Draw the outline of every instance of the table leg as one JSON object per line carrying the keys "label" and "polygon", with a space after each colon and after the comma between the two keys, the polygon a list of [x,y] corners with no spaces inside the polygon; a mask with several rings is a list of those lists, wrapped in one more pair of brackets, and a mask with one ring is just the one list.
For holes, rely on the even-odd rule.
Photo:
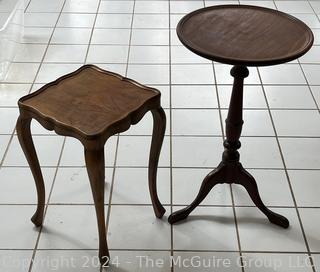
{"label": "table leg", "polygon": [[190,205],[185,208],[175,212],[169,216],[168,221],[172,224],[187,218],[190,213],[202,202],[210,191],[215,185],[220,183],[239,184],[245,187],[254,203],[268,218],[270,222],[285,228],[289,227],[289,221],[284,217],[268,209],[263,203],[260,197],[255,179],[244,169],[240,162],[240,155],[238,150],[241,146],[240,140],[243,122],[242,118],[243,108],[243,87],[244,79],[250,74],[246,66],[234,66],[231,70],[231,74],[234,78],[233,88],[229,107],[228,116],[226,120],[226,139],[224,142],[225,149],[222,157],[222,161],[216,169],[207,175],[203,182],[199,192],[195,200]]}

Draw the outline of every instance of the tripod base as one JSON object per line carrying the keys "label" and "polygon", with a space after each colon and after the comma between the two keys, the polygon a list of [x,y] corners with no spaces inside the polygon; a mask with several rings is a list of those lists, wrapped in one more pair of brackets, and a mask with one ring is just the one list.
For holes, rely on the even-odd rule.
{"label": "tripod base", "polygon": [[170,215],[168,219],[169,223],[173,224],[182,220],[186,219],[189,215],[205,198],[214,186],[221,183],[225,183],[232,184],[232,183],[239,184],[245,187],[249,194],[252,200],[259,209],[266,215],[270,222],[284,228],[289,228],[289,222],[287,218],[272,211],[265,206],[260,197],[258,189],[257,184],[253,176],[245,170],[240,162],[236,161],[231,162],[227,161],[226,162],[222,161],[218,167],[207,175],[203,181],[199,192],[196,198],[190,205],[185,208],[175,212]]}

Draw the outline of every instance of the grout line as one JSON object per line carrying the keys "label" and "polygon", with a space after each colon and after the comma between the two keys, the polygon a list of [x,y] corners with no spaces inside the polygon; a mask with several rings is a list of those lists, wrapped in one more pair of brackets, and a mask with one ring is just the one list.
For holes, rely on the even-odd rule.
{"label": "grout line", "polygon": [[[59,168],[59,164],[60,164],[64,148],[66,140],[66,137],[64,137],[61,149],[58,160],[54,175],[50,190],[49,191],[48,198],[45,206],[43,218],[43,222],[45,222],[46,214],[47,216],[47,211],[49,207],[50,199],[52,194],[56,179]],[[30,263],[28,272],[31,272],[32,270],[34,261],[38,248],[37,249],[40,239],[42,232],[43,226],[44,225],[40,226],[39,231],[36,242],[33,252],[32,257]]]}
{"label": "grout line", "polygon": [[[287,179],[290,191],[295,208],[299,223],[305,243],[309,257],[311,257],[310,248],[307,239],[298,207],[297,203],[292,186],[290,179],[289,173],[287,169],[285,160],[284,156],[279,139],[277,135],[277,132],[273,118],[270,108],[269,109],[269,114],[276,138],[277,143],[282,162],[283,163],[284,169]],[[264,94],[267,105],[269,108],[269,103],[266,94],[264,86],[261,77],[259,69],[257,69],[258,71],[258,75],[261,82],[262,89]],[[310,258],[310,261],[312,266],[313,272],[316,272],[313,262],[312,258]]]}
{"label": "grout line", "polygon": [[[94,204],[92,203],[48,203],[48,206],[94,206]],[[109,206],[125,206],[148,207],[152,207],[152,204],[148,203],[114,203]],[[199,207],[218,208],[218,207],[223,208],[233,208],[232,203],[231,205],[223,204],[200,204]],[[0,206],[37,206],[37,204],[33,203],[0,203]],[[265,205],[269,208],[282,209],[294,209],[297,207],[286,205],[288,206],[278,205]],[[234,205],[234,207],[239,208],[253,208],[257,207],[253,204],[248,204],[250,205]],[[320,206],[305,206],[301,205],[303,206],[297,206],[298,208],[303,209],[320,209]],[[184,204],[179,203],[181,204],[173,204],[172,206],[179,207],[184,207],[188,205],[188,203],[182,203]],[[170,203],[167,203],[162,205],[170,208],[171,207]],[[104,205],[106,206],[110,204],[106,204]],[[61,167],[58,168],[61,169]]]}
{"label": "grout line", "polygon": [[[172,53],[171,48],[172,44],[171,25],[172,24],[171,19],[171,0],[169,0],[168,3],[168,10],[169,12],[168,17],[169,23],[168,33],[169,43],[169,114],[170,118],[169,123],[170,128],[169,129],[170,133],[169,133],[170,165],[170,214],[174,213],[173,212],[173,173],[172,169],[173,161],[173,146],[172,131],[173,131],[172,127],[173,123],[172,118],[172,64],[171,66],[172,58]],[[172,260],[174,256],[174,226],[170,224],[170,245],[171,249],[170,253]],[[171,272],[174,272],[174,266],[171,262],[170,264],[171,268]]]}
{"label": "grout line", "polygon": [[[237,240],[239,249],[240,261],[241,268],[242,272],[245,272],[245,265],[243,259],[243,254],[242,249],[240,236],[239,225],[237,217],[237,212],[235,206],[236,206],[235,202],[234,191],[233,193],[233,188],[232,184],[229,184],[230,192],[231,194],[232,206],[234,217],[235,226],[236,230]],[[239,5],[240,3],[240,1],[238,0]],[[233,85],[231,88],[233,89]],[[242,87],[245,88],[245,86]],[[222,137],[225,138],[225,137],[226,136]]]}

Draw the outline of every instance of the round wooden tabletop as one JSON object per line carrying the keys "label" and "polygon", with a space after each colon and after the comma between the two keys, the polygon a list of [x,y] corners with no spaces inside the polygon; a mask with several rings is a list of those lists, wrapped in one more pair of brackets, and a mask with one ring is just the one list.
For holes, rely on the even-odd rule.
{"label": "round wooden tabletop", "polygon": [[303,55],[311,48],[314,39],[313,34],[309,27],[301,21],[291,15],[271,9],[260,7],[244,5],[219,5],[196,10],[182,18],[177,27],[177,33],[180,40],[185,46],[195,53],[210,60],[233,65],[258,66],[274,65],[291,61]]}

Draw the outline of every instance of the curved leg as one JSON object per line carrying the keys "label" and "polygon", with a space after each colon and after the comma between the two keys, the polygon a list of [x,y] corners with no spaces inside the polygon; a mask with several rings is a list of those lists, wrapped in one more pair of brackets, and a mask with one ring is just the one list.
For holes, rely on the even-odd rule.
{"label": "curved leg", "polygon": [[152,112],[154,123],[152,139],[151,147],[150,152],[148,172],[149,184],[149,189],[154,210],[156,217],[160,218],[164,215],[165,211],[164,207],[160,202],[158,197],[157,188],[157,171],[159,158],[162,145],[165,133],[166,125],[166,118],[164,110],[160,106],[160,108],[152,110]]}
{"label": "curved leg", "polygon": [[17,125],[16,128],[19,141],[22,149],[28,162],[34,178],[36,186],[38,200],[37,209],[31,220],[37,227],[41,226],[43,222],[44,209],[45,205],[45,188],[43,178],[40,167],[39,162],[35,149],[30,129],[31,118],[24,118],[20,116],[17,121]]}
{"label": "curved leg", "polygon": [[177,211],[173,213],[169,216],[168,220],[170,224],[173,224],[179,221],[186,219],[193,210],[203,201],[214,186],[222,182],[223,182],[223,166],[224,165],[220,164],[217,169],[216,169],[208,174],[203,181],[198,194],[194,201],[188,206],[185,208]]}
{"label": "curved leg", "polygon": [[284,228],[288,228],[289,227],[289,223],[288,219],[283,216],[271,211],[265,206],[260,197],[257,184],[253,176],[244,169],[241,167],[243,169],[240,169],[239,174],[239,184],[243,185],[248,192],[251,198],[254,203],[268,218],[271,223],[278,225]]}
{"label": "curved leg", "polygon": [[107,265],[109,258],[109,253],[107,244],[105,218],[104,201],[105,179],[104,151],[104,148],[95,150],[91,150],[85,149],[85,157],[86,165],[91,187],[96,211],[98,225],[99,237],[99,256],[101,264]]}

